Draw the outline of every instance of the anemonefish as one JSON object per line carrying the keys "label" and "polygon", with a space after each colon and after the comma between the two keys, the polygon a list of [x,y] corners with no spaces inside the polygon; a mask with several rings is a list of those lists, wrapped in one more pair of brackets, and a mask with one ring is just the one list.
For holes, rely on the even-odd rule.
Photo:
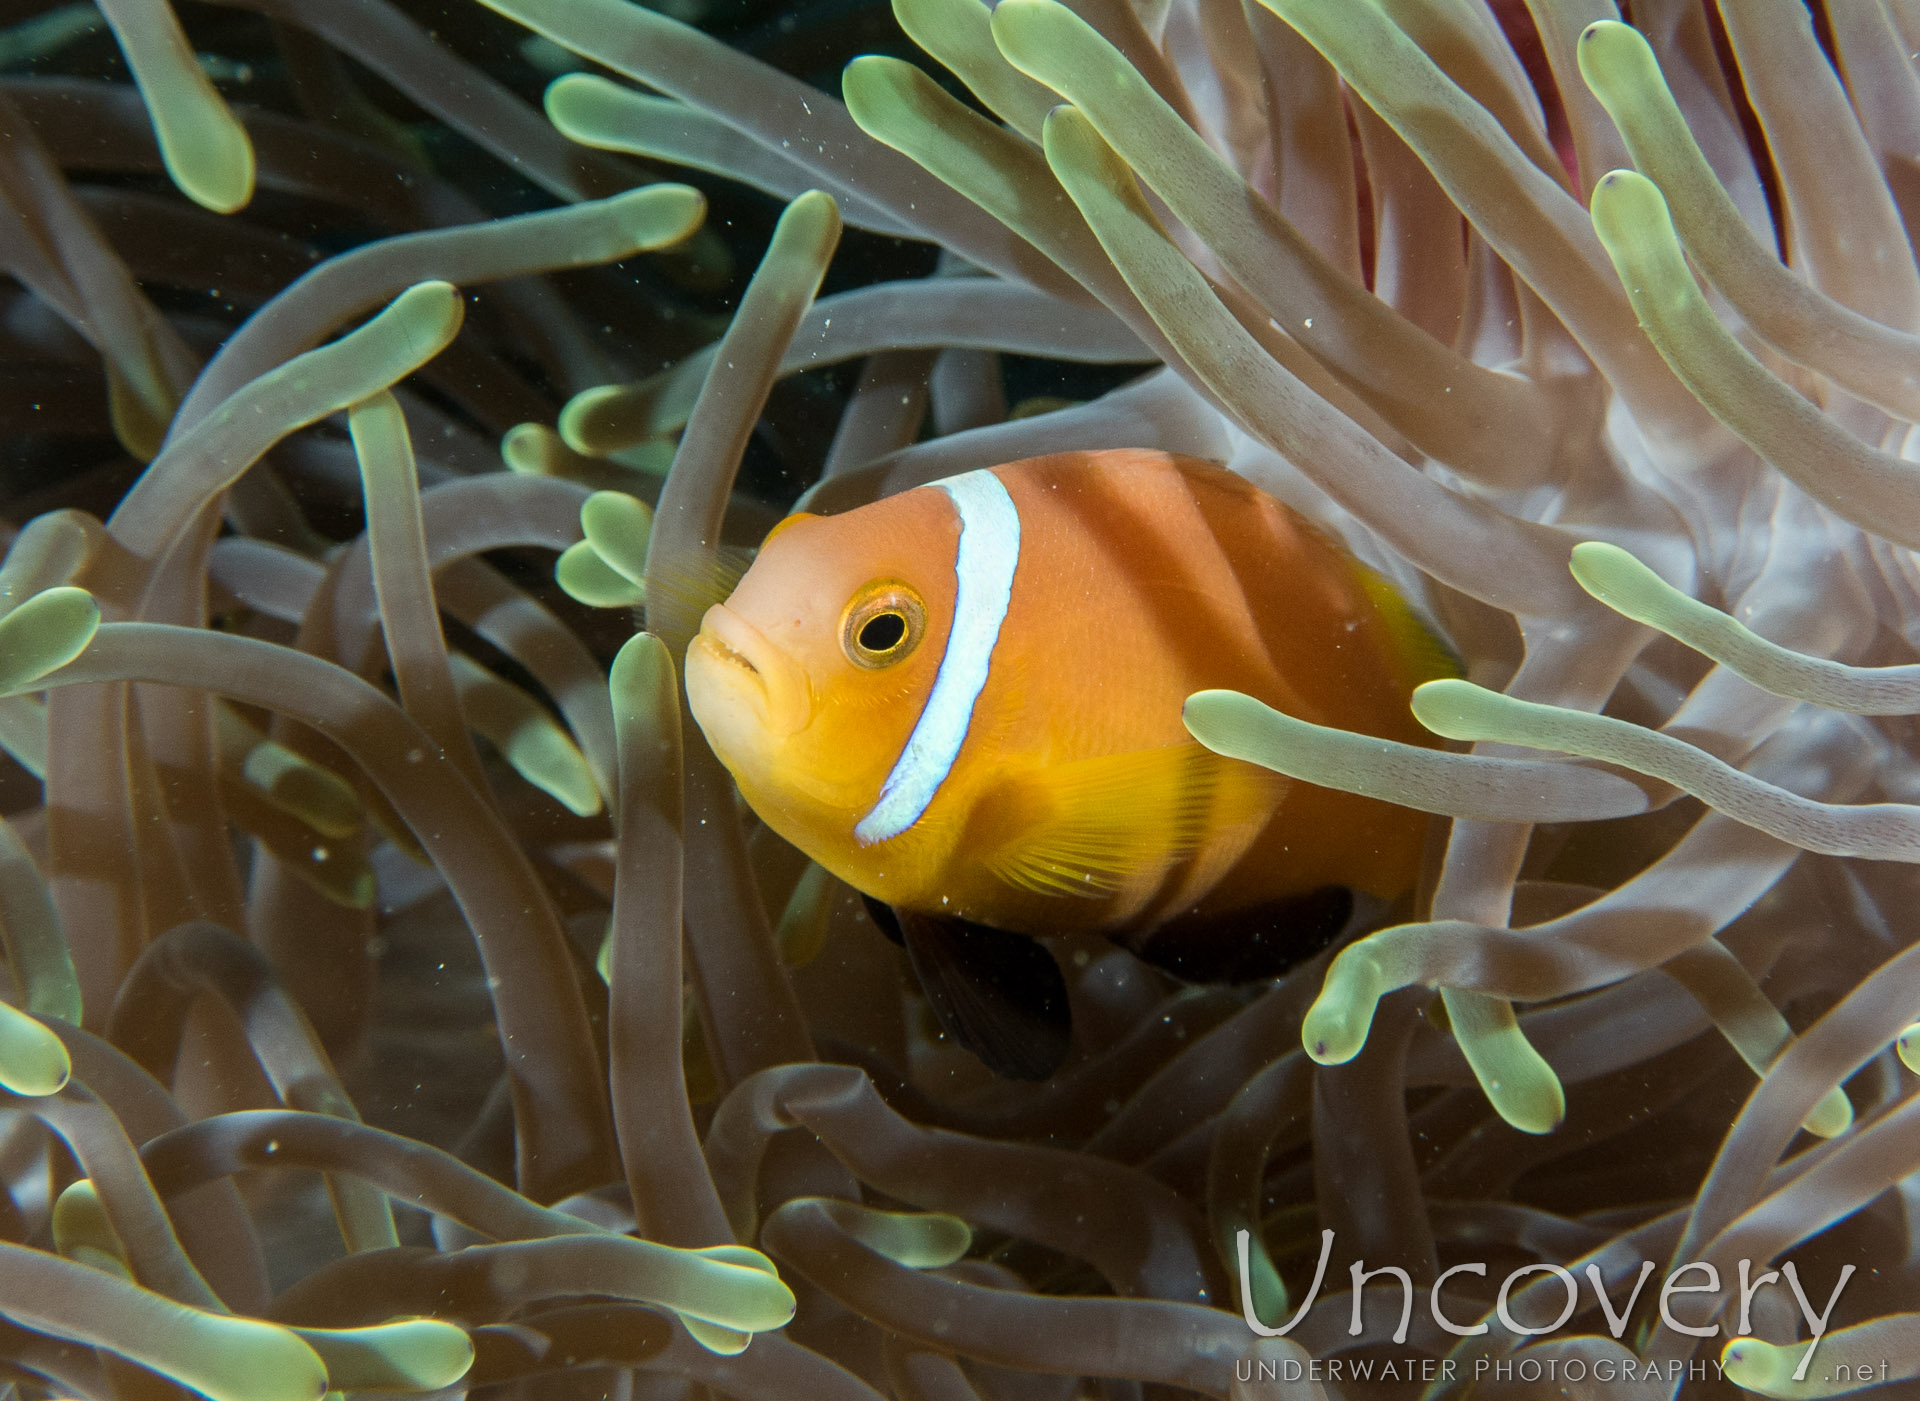
{"label": "anemonefish", "polygon": [[762,821],[871,900],[888,932],[901,940],[946,1029],[1003,1074],[1042,1079],[1067,1050],[1064,986],[1055,963],[1030,936],[1104,930],[1190,978],[1270,973],[1319,949],[1349,921],[1355,893],[1379,905],[1408,893],[1420,863],[1425,817],[1378,801],[1297,782],[1202,748],[1183,727],[1182,704],[1196,690],[1231,687],[1306,720],[1405,742],[1431,743],[1407,707],[1412,687],[1452,670],[1450,655],[1388,584],[1297,513],[1222,468],[1160,451],[1112,450],[1058,454],[967,472],[835,516],[793,515],[774,528],[728,601],[709,610],[685,658],[692,715]]}

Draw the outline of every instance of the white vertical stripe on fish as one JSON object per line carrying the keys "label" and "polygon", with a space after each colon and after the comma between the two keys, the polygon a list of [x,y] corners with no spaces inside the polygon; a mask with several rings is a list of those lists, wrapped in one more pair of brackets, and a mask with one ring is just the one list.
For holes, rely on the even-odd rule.
{"label": "white vertical stripe on fish", "polygon": [[992,654],[1008,610],[1020,549],[1020,515],[1010,495],[993,471],[981,469],[931,484],[946,491],[960,515],[954,612],[945,652],[924,708],[872,808],[854,828],[855,838],[865,846],[895,837],[919,820],[946,778],[964,743],[974,706],[988,678]]}

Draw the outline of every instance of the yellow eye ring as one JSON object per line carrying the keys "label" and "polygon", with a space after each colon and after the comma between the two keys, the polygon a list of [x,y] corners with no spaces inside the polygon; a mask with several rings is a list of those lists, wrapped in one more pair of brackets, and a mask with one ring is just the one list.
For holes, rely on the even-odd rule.
{"label": "yellow eye ring", "polygon": [[926,631],[926,610],[918,594],[897,580],[881,580],[864,587],[849,605],[842,621],[841,640],[844,654],[856,665],[871,670],[891,666],[911,655]]}

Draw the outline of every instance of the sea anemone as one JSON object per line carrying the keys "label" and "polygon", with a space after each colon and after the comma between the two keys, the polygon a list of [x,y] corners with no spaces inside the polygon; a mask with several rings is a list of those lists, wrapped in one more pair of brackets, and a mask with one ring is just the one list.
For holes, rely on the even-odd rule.
{"label": "sea anemone", "polygon": [[[386,0],[228,0],[187,34],[162,0],[36,12],[1,37],[0,164],[0,415],[9,438],[11,543],[0,571],[0,1095],[0,1381],[25,1398],[199,1391],[225,1401],[312,1401],[328,1390],[927,1401],[1218,1396],[1649,1394],[1828,1396],[1920,1377],[1920,948],[1898,928],[1920,857],[1920,482],[1920,276],[1908,227],[1920,193],[1920,15],[1902,0],[1638,0],[1631,6],[1466,0],[893,0],[902,40],[865,9],[822,6],[725,43],[692,1],[484,0],[420,25]],[[1187,727],[1221,753],[1436,814],[1416,910],[1267,984],[1183,987],[1098,939],[1060,940],[1078,1040],[1052,1081],[1003,1084],[939,1037],[900,959],[849,893],[757,824],[682,709],[678,655],[782,506],[835,511],[958,471],[1054,450],[1152,446],[1224,462],[1332,531],[1436,620],[1466,671],[1415,693],[1415,715],[1454,749],[1404,747],[1305,723],[1229,691],[1191,697]],[[745,50],[852,13],[865,46],[831,93]],[[764,194],[785,202],[764,249],[752,245]],[[542,71],[547,121],[514,92]]]}

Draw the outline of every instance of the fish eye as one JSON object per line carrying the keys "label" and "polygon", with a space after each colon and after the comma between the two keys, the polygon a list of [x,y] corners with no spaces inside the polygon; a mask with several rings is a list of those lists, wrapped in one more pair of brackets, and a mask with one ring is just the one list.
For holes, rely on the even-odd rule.
{"label": "fish eye", "polygon": [[842,649],[852,663],[865,668],[890,667],[913,652],[925,630],[925,609],[916,593],[896,581],[880,581],[863,588],[848,607],[842,627]]}
{"label": "fish eye", "polygon": [[857,640],[862,649],[875,653],[884,653],[891,650],[904,640],[907,630],[907,623],[903,614],[897,611],[890,610],[873,615],[862,625]]}

